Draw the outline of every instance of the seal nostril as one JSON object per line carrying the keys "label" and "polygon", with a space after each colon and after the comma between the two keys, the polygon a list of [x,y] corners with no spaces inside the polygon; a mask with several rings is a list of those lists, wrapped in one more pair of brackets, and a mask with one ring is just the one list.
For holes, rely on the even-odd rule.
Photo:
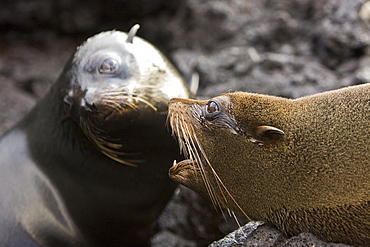
{"label": "seal nostril", "polygon": [[98,111],[94,103],[91,104],[85,100],[85,110],[89,112],[95,113],[99,112]]}

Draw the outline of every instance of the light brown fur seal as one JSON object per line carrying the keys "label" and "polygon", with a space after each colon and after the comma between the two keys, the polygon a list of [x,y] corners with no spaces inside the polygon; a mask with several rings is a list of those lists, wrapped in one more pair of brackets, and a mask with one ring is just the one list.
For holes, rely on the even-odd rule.
{"label": "light brown fur seal", "polygon": [[297,99],[292,99],[242,92],[230,93],[205,101],[200,101],[185,99],[172,99],[169,105],[169,120],[174,133],[178,137],[180,146],[189,159],[175,164],[170,170],[170,178],[196,191],[207,193],[216,204],[234,211],[241,211],[252,220],[260,220],[274,225],[287,235],[296,235],[302,232],[311,232],[327,242],[338,242],[355,245],[370,246],[370,83],[322,93]]}

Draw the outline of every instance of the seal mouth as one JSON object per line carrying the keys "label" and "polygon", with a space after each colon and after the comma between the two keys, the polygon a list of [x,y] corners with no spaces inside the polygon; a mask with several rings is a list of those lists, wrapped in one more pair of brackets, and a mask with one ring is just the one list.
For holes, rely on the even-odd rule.
{"label": "seal mouth", "polygon": [[[172,99],[169,104],[168,121],[172,129],[172,135],[178,139],[180,150],[187,159],[179,162],[174,161],[174,165],[170,168],[169,175],[173,180],[182,184],[198,192],[204,192],[208,194],[215,207],[221,210],[223,206],[227,208],[227,203],[228,199],[232,200],[240,210],[244,213],[239,205],[229,191],[216,172],[207,156],[197,135],[197,130],[202,128],[201,124],[196,124],[202,113],[201,106],[201,101],[198,101],[186,99]],[[233,211],[229,209],[229,213],[231,213],[235,216]]]}
{"label": "seal mouth", "polygon": [[203,187],[203,182],[200,169],[195,160],[187,159],[179,162],[175,161],[174,160],[173,165],[169,170],[169,177],[176,182],[192,189],[197,192],[201,193],[206,194],[208,193],[204,186]]}
{"label": "seal mouth", "polygon": [[150,125],[153,119],[161,116],[163,110],[167,108],[167,100],[155,93],[149,94],[147,92],[132,94],[130,95],[122,90],[117,89],[104,92],[95,96],[90,104],[83,96],[81,99],[80,117],[79,124],[86,136],[100,149],[103,154],[120,163],[131,166],[136,166],[144,161],[140,157],[142,153],[133,153],[125,152],[123,145],[124,141],[124,137],[127,133],[126,129],[139,125]]}
{"label": "seal mouth", "polygon": [[169,170],[169,175],[174,178],[180,182],[186,182],[189,175],[189,173],[193,173],[196,177],[197,172],[197,168],[196,164],[194,160],[186,159],[188,160],[184,160],[178,163],[177,163],[176,159],[173,163],[173,165]]}

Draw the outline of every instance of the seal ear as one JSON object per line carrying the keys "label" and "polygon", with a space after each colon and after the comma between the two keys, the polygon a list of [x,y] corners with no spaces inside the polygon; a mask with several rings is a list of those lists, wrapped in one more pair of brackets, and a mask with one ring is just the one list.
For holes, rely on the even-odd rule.
{"label": "seal ear", "polygon": [[137,32],[140,27],[140,26],[141,25],[137,24],[133,26],[130,30],[127,36],[126,43],[133,43],[133,39]]}
{"label": "seal ear", "polygon": [[272,134],[282,135],[286,134],[283,131],[275,127],[271,126],[264,125],[262,126],[258,126],[256,132],[257,137],[259,137],[268,136]]}

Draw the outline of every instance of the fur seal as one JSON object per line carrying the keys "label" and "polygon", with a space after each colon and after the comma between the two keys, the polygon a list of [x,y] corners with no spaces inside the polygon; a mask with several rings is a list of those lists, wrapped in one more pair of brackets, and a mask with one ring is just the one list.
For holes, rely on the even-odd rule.
{"label": "fur seal", "polygon": [[216,205],[222,206],[234,211],[241,211],[251,220],[264,222],[272,224],[289,236],[296,235],[302,232],[311,232],[327,242],[339,242],[354,245],[370,246],[370,83],[326,92],[297,99],[292,99],[242,92],[228,93],[206,101],[199,101],[187,99],[172,99],[169,104],[169,121],[174,133],[178,138],[180,147],[189,159],[174,164],[170,171],[170,178],[198,192],[207,193]]}
{"label": "fur seal", "polygon": [[143,246],[148,244],[153,224],[172,195],[177,185],[166,176],[174,158],[179,157],[178,146],[166,128],[167,102],[174,97],[190,97],[189,91],[179,74],[163,55],[149,43],[135,35],[139,25],[135,25],[128,34],[116,31],[103,32],[89,39],[80,46],[68,62],[60,76],[47,93],[23,119],[0,139],[0,246]]}

